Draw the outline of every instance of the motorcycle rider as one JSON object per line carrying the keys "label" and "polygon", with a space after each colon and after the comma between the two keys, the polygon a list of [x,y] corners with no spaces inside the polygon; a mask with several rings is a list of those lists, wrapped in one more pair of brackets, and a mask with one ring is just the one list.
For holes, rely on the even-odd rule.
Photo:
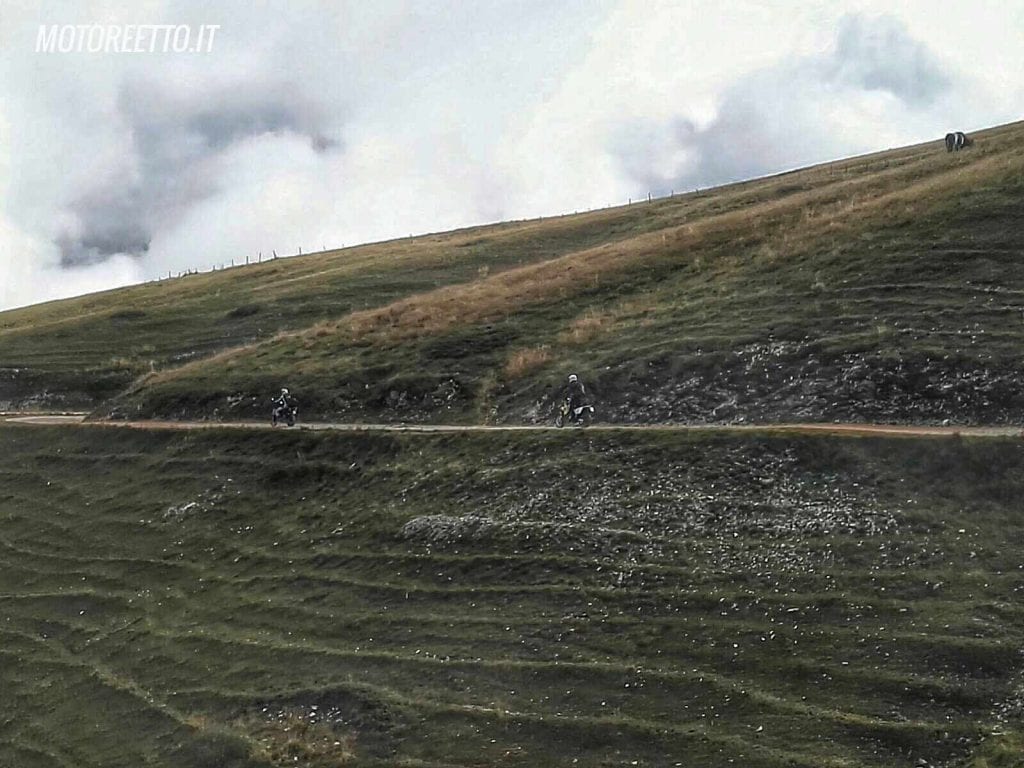
{"label": "motorcycle rider", "polygon": [[275,424],[279,418],[293,410],[295,405],[294,401],[291,397],[287,388],[282,388],[279,396],[272,400],[273,410],[273,420]]}
{"label": "motorcycle rider", "polygon": [[584,404],[584,399],[586,394],[584,385],[579,379],[578,375],[574,373],[568,376],[568,380],[562,391],[563,397],[569,408],[569,420],[575,422],[579,419],[576,409],[580,407]]}

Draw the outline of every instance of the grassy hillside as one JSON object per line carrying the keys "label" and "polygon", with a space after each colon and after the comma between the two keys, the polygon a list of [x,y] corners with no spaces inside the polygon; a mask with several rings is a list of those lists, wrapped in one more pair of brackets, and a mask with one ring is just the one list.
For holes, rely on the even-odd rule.
{"label": "grassy hillside", "polygon": [[424,421],[534,421],[549,418],[553,386],[571,369],[584,375],[609,421],[704,421],[820,419],[1018,421],[1024,411],[1021,363],[1024,278],[1020,201],[1024,198],[1024,123],[979,133],[974,148],[949,155],[938,141],[713,190],[572,217],[498,225],[272,262],[0,314],[0,396],[15,404],[87,404],[107,414],[235,419],[265,415],[267,394],[285,384],[299,393],[305,418]]}
{"label": "grassy hillside", "polygon": [[307,415],[318,418],[456,421],[530,421],[549,417],[553,387],[572,369],[584,375],[609,421],[832,419],[1014,421],[1024,412],[1020,367],[1024,336],[1024,238],[1019,209],[1024,195],[1024,128],[1014,126],[982,135],[971,152],[951,154],[931,144],[660,203],[661,223],[645,232],[401,299],[385,306],[356,312],[143,378],[117,406],[125,414],[227,417],[261,415],[265,394],[285,382],[300,393]]}
{"label": "grassy hillside", "polygon": [[608,216],[609,228],[590,229],[586,217],[502,225],[326,252],[183,277],[0,313],[0,399],[16,406],[97,405],[148,371],[174,367],[226,348],[271,337],[282,330],[295,329],[452,282],[472,280],[495,269],[553,257],[613,234],[616,227],[628,232],[651,224],[635,209],[618,211]]}
{"label": "grassy hillside", "polygon": [[[1021,768],[1024,749],[1024,518],[1024,442],[1016,439],[801,437],[771,431],[537,430],[430,433],[120,429],[106,424],[42,427],[0,423],[0,765],[22,768],[251,768],[367,766],[676,766],[774,768]],[[285,383],[298,394],[304,419],[522,423],[548,419],[556,386],[571,369],[582,374],[607,422],[842,420],[1016,422],[1024,416],[1024,226],[1024,123],[980,133],[970,150],[950,155],[936,142],[666,200],[563,218],[504,224],[275,261],[0,313],[0,407],[94,407],[94,415],[234,419],[265,416],[267,396]]]}
{"label": "grassy hillside", "polygon": [[169,369],[232,348],[363,310],[385,306],[397,300],[451,284],[473,282],[498,271],[550,259],[599,244],[612,243],[680,223],[691,213],[749,204],[774,195],[774,186],[739,186],[728,190],[565,217],[506,223],[275,260],[88,295],[0,313],[0,401],[14,406],[97,405],[146,372]]}
{"label": "grassy hillside", "polygon": [[1024,528],[1017,508],[1024,489],[1024,446],[1018,441],[798,438],[758,434],[614,433],[346,434],[225,431],[182,432],[6,426],[0,434],[0,764],[29,768],[402,765],[413,766],[788,766],[825,767],[1008,766],[1021,738]]}

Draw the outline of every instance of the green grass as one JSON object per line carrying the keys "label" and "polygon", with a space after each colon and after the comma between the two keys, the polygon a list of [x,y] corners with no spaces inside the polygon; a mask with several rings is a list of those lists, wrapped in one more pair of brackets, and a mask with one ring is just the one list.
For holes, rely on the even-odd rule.
{"label": "green grass", "polygon": [[[955,158],[926,145],[836,168],[820,167],[740,187],[714,191],[705,199],[669,199],[648,208],[652,230],[548,260],[411,296],[377,309],[357,312],[141,379],[115,406],[123,414],[236,418],[263,415],[265,394],[285,382],[299,393],[307,417],[345,420],[530,421],[548,417],[554,386],[571,369],[584,374],[609,421],[707,421],[713,408],[730,400],[743,418],[1011,421],[1019,418],[1024,278],[1018,204],[1024,192],[1024,131],[1015,126],[991,133],[973,154]],[[752,360],[774,345],[786,360]]]}
{"label": "green grass", "polygon": [[[143,431],[97,425],[45,428],[7,424],[0,437],[0,765],[55,767],[482,766],[910,767],[1006,768],[1020,764],[1024,639],[1023,444],[1016,440],[838,438],[663,430],[393,434],[251,430]],[[1024,411],[1024,278],[1019,207],[1024,193],[1024,124],[981,132],[973,149],[949,156],[934,142],[696,194],[570,217],[496,225],[269,262],[0,313],[0,402],[18,407],[95,407],[94,415],[230,419],[265,416],[268,394],[285,383],[299,394],[302,419],[512,422],[547,420],[556,384],[570,368],[583,374],[606,421],[842,420],[1016,422]]]}
{"label": "green grass", "polygon": [[210,431],[187,433],[12,426],[0,429],[0,679],[0,763],[22,766],[284,766],[297,756],[309,765],[588,765],[914,766],[919,756],[940,764],[999,765],[1021,732],[1016,709],[1024,635],[1020,502],[1024,447],[1018,441],[884,440],[672,433],[382,434]]}
{"label": "green grass", "polygon": [[775,185],[749,187],[735,186],[714,197],[703,195],[685,196],[647,206],[638,205],[567,217],[499,224],[274,260],[105,292],[0,313],[0,396],[16,401],[44,392],[75,405],[99,403],[143,373],[171,368],[215,352],[374,307],[445,285],[474,281],[498,271],[555,258],[583,248],[623,240],[679,223],[721,207],[751,204],[776,195]]}
{"label": "green grass", "polygon": [[491,271],[554,257],[605,238],[622,237],[653,224],[638,207],[602,215],[606,226],[589,226],[587,217],[506,224],[338,250],[183,277],[0,313],[0,396],[16,401],[46,392],[56,400],[76,405],[93,405],[111,396],[144,372],[174,367],[220,350],[388,302],[442,285],[472,280]]}
{"label": "green grass", "polygon": [[[307,418],[432,421],[534,421],[550,407],[552,384],[571,368],[585,374],[610,420],[706,420],[714,407],[732,401],[744,419],[840,418],[1013,420],[1024,405],[1018,396],[1024,285],[1019,202],[1024,191],[1024,126],[1015,124],[980,133],[972,150],[948,155],[936,141],[690,195],[573,216],[496,225],[280,260],[0,313],[0,398],[16,405],[99,407],[99,413],[231,419],[264,416],[267,394],[285,383],[298,392]],[[750,361],[763,347],[782,344],[787,357],[779,376]],[[962,378],[985,379],[984,386],[963,385]]]}

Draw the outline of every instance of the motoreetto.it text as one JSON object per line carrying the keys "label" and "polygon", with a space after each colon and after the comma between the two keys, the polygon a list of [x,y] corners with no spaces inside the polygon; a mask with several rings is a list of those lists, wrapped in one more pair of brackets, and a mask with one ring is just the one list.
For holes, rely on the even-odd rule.
{"label": "motoreetto.it text", "polygon": [[208,53],[212,51],[215,37],[221,25],[211,24],[207,25],[143,24],[134,25],[130,24],[80,24],[76,25],[40,25],[37,33],[36,53]]}

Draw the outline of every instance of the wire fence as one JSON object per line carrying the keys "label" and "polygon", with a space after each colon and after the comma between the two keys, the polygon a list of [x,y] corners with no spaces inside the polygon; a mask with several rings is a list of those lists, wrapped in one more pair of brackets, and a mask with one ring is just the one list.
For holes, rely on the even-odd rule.
{"label": "wire fence", "polygon": [[[261,264],[285,258],[306,255],[313,255],[372,244],[368,242],[348,246],[344,243],[332,248],[322,245],[319,251],[304,251],[300,245],[295,253],[279,255],[275,248],[266,253],[258,251],[253,255],[247,255],[238,259],[232,258],[227,261],[204,268],[200,267],[190,268],[178,271],[168,270],[166,276],[163,275],[145,282],[156,282],[196,275]],[[556,214],[477,225],[470,227],[482,227],[521,222],[551,220],[620,207],[625,207],[662,201],[676,197],[678,193],[673,189],[668,194],[658,195],[649,192],[645,197],[636,198],[628,197],[625,204],[609,204],[601,208],[588,208],[581,210],[566,211],[560,214]],[[425,236],[430,233],[410,234],[406,239]],[[702,188],[697,188],[685,194],[700,194]]]}

